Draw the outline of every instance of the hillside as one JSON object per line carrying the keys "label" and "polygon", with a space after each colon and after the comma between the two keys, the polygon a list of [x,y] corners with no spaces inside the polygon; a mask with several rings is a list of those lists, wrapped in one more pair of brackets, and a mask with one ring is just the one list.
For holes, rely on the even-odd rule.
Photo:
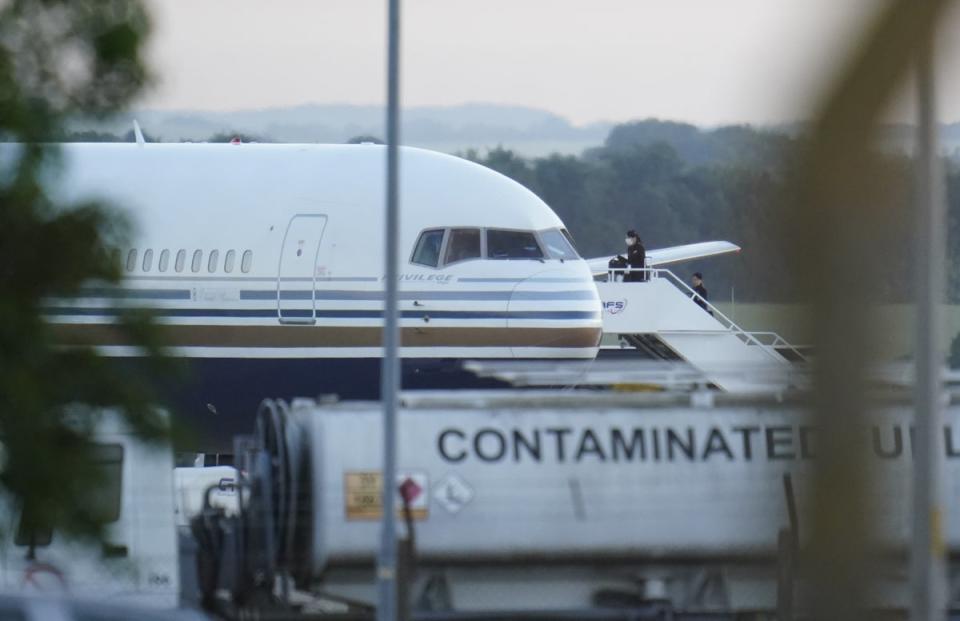
{"label": "hillside", "polygon": [[[275,142],[311,142],[342,143],[358,135],[384,136],[384,109],[380,106],[333,105],[309,104],[295,107],[221,112],[136,110],[106,122],[76,121],[70,126],[73,131],[95,131],[123,135],[131,128],[133,119],[137,119],[146,132],[162,141],[203,141],[216,134],[240,133]],[[555,152],[576,153],[602,142],[613,124],[601,123],[579,127],[552,113],[531,108],[485,104],[468,104],[451,107],[409,107],[402,111],[402,136],[405,144],[449,152],[471,147],[503,144],[531,156]]]}

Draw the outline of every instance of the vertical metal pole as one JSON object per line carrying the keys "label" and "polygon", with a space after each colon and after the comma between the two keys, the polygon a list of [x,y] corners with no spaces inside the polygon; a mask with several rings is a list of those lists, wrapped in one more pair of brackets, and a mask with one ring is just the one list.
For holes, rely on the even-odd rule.
{"label": "vertical metal pole", "polygon": [[397,563],[395,490],[396,484],[396,438],[399,374],[398,344],[399,340],[398,317],[398,238],[399,206],[398,202],[399,82],[399,0],[388,0],[387,116],[386,120],[387,140],[385,244],[385,301],[383,343],[384,347],[381,376],[381,396],[383,407],[383,473],[381,543],[377,573],[378,589],[377,621],[395,621],[397,617]]}
{"label": "vertical metal pole", "polygon": [[938,157],[933,68],[933,34],[920,44],[917,67],[918,105],[917,166],[917,204],[918,226],[916,244],[917,273],[915,419],[916,437],[913,486],[913,534],[911,560],[911,618],[915,621],[944,620],[946,608],[946,569],[942,527],[944,523],[941,466],[943,454],[942,437],[941,371],[943,363],[943,351],[939,343],[944,273],[944,201],[942,179]]}

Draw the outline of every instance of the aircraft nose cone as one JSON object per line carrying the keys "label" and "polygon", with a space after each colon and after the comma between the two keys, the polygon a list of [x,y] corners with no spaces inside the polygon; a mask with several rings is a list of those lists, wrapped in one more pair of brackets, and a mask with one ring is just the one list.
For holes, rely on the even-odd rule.
{"label": "aircraft nose cone", "polygon": [[568,268],[550,268],[537,273],[520,282],[513,288],[507,307],[507,327],[514,329],[519,336],[511,349],[515,358],[549,357],[566,358],[593,358],[596,354],[602,332],[602,322],[600,316],[600,300],[588,270],[581,274]]}

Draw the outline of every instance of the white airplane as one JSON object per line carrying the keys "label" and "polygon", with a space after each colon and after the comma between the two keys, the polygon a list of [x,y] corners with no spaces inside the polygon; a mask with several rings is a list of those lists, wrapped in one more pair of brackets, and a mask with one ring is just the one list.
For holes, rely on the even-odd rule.
{"label": "white airplane", "polygon": [[[192,383],[176,393],[180,412],[199,425],[208,445],[245,431],[262,398],[336,393],[343,398],[376,397],[379,387],[384,287],[384,237],[383,224],[385,147],[374,145],[144,144],[63,144],[63,175],[50,191],[65,200],[104,199],[129,210],[138,229],[132,245],[118,250],[127,275],[120,289],[91,285],[77,298],[51,301],[46,311],[66,342],[86,342],[117,358],[138,355],[111,329],[111,304],[144,306],[154,310],[176,355],[190,359]],[[404,389],[476,386],[496,381],[476,379],[459,365],[467,359],[590,359],[596,356],[602,331],[601,305],[590,264],[578,255],[561,219],[531,191],[502,175],[464,159],[413,148],[401,150],[400,301]],[[712,255],[718,248],[694,245],[650,252],[653,263],[660,253],[672,261]]]}

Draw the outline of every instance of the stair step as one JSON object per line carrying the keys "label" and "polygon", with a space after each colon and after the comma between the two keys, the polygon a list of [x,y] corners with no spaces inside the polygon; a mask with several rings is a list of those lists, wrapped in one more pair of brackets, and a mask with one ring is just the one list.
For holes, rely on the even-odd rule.
{"label": "stair step", "polygon": [[773,348],[784,358],[791,363],[803,363],[808,361],[810,354],[809,348],[789,346],[781,346]]}

